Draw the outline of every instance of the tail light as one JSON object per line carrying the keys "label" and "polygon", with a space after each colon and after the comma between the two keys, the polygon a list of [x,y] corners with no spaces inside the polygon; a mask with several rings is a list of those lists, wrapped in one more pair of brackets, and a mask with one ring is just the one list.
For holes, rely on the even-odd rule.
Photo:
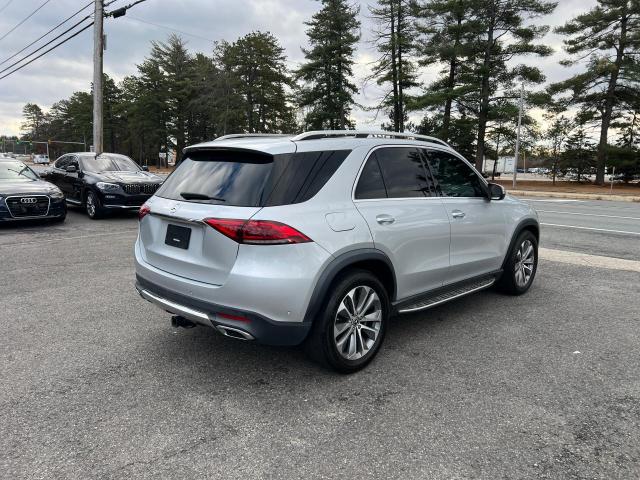
{"label": "tail light", "polygon": [[207,218],[204,222],[224,235],[241,244],[267,245],[294,244],[311,242],[312,240],[308,237],[294,228],[280,222],[259,220],[224,219],[218,218]]}
{"label": "tail light", "polygon": [[150,208],[147,204],[143,204],[140,208],[138,214],[139,220],[141,221],[146,215],[150,213]]}

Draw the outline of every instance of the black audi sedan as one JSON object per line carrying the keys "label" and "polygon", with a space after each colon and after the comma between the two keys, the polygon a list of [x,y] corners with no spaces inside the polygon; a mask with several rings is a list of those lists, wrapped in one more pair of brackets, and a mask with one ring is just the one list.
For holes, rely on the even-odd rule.
{"label": "black audi sedan", "polygon": [[91,152],[66,154],[57,159],[53,165],[46,173],[45,178],[59,187],[63,192],[69,205],[83,206],[91,219],[99,218],[109,211],[126,210],[137,210],[152,196],[162,183],[163,179],[157,175],[151,174],[128,157],[123,155],[110,153],[103,153],[97,156]]}
{"label": "black audi sedan", "polygon": [[59,221],[65,221],[67,209],[63,193],[58,187],[42,179],[23,162],[9,158],[0,158],[0,223],[13,221],[45,219]]}

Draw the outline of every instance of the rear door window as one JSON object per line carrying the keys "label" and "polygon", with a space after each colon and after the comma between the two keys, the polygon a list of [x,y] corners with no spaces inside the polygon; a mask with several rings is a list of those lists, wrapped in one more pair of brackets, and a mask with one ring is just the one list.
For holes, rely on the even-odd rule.
{"label": "rear door window", "polygon": [[158,190],[157,195],[168,199],[235,206],[271,206],[298,203],[308,200],[315,195],[335,172],[350,151],[305,152],[292,154],[272,155],[258,152],[210,150],[189,152],[186,157]]}
{"label": "rear door window", "polygon": [[273,185],[268,185],[266,189],[270,192],[264,206],[273,206],[300,203],[310,199],[323,187],[343,162],[350,152],[348,149],[339,151],[307,152],[276,156],[272,177]]}
{"label": "rear door window", "polygon": [[432,185],[431,178],[429,177],[421,156],[417,148],[405,147],[396,147],[394,148],[381,148],[376,150],[376,154],[379,166],[381,170],[388,198],[400,198],[423,197],[435,196],[435,192]]}

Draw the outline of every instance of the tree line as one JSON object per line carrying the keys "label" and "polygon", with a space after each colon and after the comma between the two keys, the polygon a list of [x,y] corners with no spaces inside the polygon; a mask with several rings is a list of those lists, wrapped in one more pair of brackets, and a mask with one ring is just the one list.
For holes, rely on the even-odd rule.
{"label": "tree line", "polygon": [[[290,133],[302,130],[355,128],[353,108],[364,108],[383,116],[383,128],[393,131],[406,131],[439,136],[481,168],[485,158],[493,159],[513,151],[520,89],[523,84],[525,110],[542,109],[545,122],[539,123],[529,114],[524,116],[522,142],[527,152],[545,160],[554,174],[567,169],[578,170],[578,174],[595,173],[597,183],[603,183],[606,165],[632,175],[640,172],[640,7],[638,0],[599,0],[594,8],[571,19],[554,30],[564,38],[564,65],[574,66],[574,74],[560,82],[548,84],[537,60],[554,52],[542,39],[550,31],[543,18],[554,12],[558,2],[543,0],[379,0],[364,13],[347,0],[319,0],[319,10],[305,24],[309,47],[303,49],[304,60],[298,68],[291,69],[278,39],[268,32],[252,32],[232,42],[218,42],[210,53],[189,53],[185,41],[173,34],[166,42],[152,42],[150,53],[134,74],[117,83],[105,75],[104,90],[105,150],[123,152],[139,160],[156,161],[162,153],[175,150],[178,157],[185,146],[229,133]],[[31,102],[24,107],[24,139],[57,138],[90,143],[92,108],[90,92],[78,92],[56,103],[46,112]],[[355,54],[361,37],[360,15],[369,15],[373,25],[371,37],[378,55],[365,79],[354,79]],[[356,102],[359,80],[375,82],[382,93],[373,106],[361,107]],[[423,74],[427,68],[438,73],[435,79],[426,83]]]}

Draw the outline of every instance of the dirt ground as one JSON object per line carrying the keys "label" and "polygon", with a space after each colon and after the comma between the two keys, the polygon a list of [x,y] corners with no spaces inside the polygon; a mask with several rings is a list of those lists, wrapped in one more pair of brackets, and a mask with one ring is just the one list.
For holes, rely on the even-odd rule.
{"label": "dirt ground", "polygon": [[[525,180],[517,182],[517,188],[514,190],[553,192],[590,194],[610,194],[611,190],[610,182],[603,186],[600,186],[589,183],[581,183],[565,181],[557,181],[555,186],[549,181],[530,181]],[[613,187],[613,194],[618,195],[625,195],[636,196],[640,195],[640,184],[636,183],[627,184],[614,182]],[[507,180],[496,179],[496,183],[501,184],[509,190],[513,191],[511,179]]]}

